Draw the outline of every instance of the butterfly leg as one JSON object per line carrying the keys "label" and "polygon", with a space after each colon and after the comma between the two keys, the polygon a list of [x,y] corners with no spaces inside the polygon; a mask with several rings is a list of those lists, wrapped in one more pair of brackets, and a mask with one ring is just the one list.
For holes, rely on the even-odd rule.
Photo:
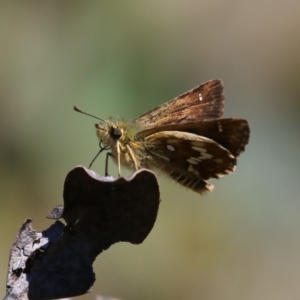
{"label": "butterfly leg", "polygon": [[109,176],[108,171],[108,160],[109,156],[112,157],[113,157],[113,154],[111,152],[107,152],[106,154],[105,169],[105,176]]}
{"label": "butterfly leg", "polygon": [[118,140],[116,144],[117,152],[117,158],[118,172],[118,176],[121,177],[121,169],[120,154],[120,144]]}
{"label": "butterfly leg", "polygon": [[103,150],[106,150],[104,149],[100,149],[98,153],[96,155],[91,162],[89,166],[89,170],[96,159],[100,154]]}
{"label": "butterfly leg", "polygon": [[129,153],[129,155],[131,159],[133,162],[135,170],[138,170],[138,166],[137,161],[130,146],[127,144],[126,147]]}

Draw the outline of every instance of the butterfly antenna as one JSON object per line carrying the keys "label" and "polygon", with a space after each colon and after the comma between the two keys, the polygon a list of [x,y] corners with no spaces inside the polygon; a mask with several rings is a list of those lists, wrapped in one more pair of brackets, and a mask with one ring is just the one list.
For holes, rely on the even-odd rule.
{"label": "butterfly antenna", "polygon": [[79,109],[75,106],[74,107],[73,106],[74,110],[78,112],[94,118],[99,120],[105,123],[106,123],[106,121],[102,119],[91,114],[85,112]]}
{"label": "butterfly antenna", "polygon": [[106,149],[100,149],[98,153],[96,155],[91,162],[89,166],[89,170],[90,169],[92,165],[97,158],[101,153],[101,152],[105,150]]}

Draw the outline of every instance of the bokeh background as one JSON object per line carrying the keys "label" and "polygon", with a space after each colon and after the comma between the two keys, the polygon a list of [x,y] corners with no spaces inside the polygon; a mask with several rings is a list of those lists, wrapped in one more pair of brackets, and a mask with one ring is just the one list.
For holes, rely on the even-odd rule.
{"label": "bokeh background", "polygon": [[[245,153],[241,155],[236,173],[214,182],[215,191],[202,197],[160,176],[159,180],[162,200],[157,221],[152,231],[143,244],[138,246],[125,243],[116,244],[99,256],[94,264],[97,280],[91,293],[77,299],[94,299],[96,295],[108,295],[127,300],[150,299],[223,300],[246,299],[300,299],[300,201],[299,160],[300,138],[299,132],[300,86],[300,2],[296,0],[278,1],[229,1],[219,0],[128,1],[0,1],[0,8],[0,191],[1,195],[0,224],[1,245],[0,250],[0,292],[4,296],[9,251],[21,224],[27,218],[33,218],[33,227],[37,230],[48,228],[53,221],[44,218],[55,205],[62,203],[63,182],[68,171],[79,164],[87,166],[99,149],[94,127],[95,120],[74,112],[73,105],[100,117],[118,116],[131,119],[209,79],[221,78],[225,85],[226,100],[225,117],[239,117],[248,119],[251,125],[251,139]],[[104,169],[104,155],[95,162],[93,169],[102,174]],[[116,169],[111,166],[111,173],[116,175]]]}

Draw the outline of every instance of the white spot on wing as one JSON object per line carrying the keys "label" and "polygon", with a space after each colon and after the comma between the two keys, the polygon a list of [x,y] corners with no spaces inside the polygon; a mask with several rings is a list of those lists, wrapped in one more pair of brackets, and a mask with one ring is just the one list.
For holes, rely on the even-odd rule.
{"label": "white spot on wing", "polygon": [[201,101],[203,100],[202,94],[200,92],[198,96],[200,102]]}
{"label": "white spot on wing", "polygon": [[174,146],[170,145],[168,145],[166,146],[168,150],[174,152],[176,150]]}
{"label": "white spot on wing", "polygon": [[194,170],[193,166],[191,165],[189,165],[188,170],[189,172],[193,172]]}
{"label": "white spot on wing", "polygon": [[192,165],[189,165],[188,170],[189,172],[194,174],[198,176],[199,176],[199,172],[198,171],[194,169]]}
{"label": "white spot on wing", "polygon": [[198,158],[194,158],[197,160],[202,161],[200,160],[210,159],[214,156],[210,154],[209,154],[205,148],[193,146],[192,149],[196,151],[200,152],[200,156]]}
{"label": "white spot on wing", "polygon": [[190,164],[194,165],[198,165],[199,161],[200,160],[196,160],[198,159],[194,157],[189,157],[191,158],[187,159],[187,162]]}

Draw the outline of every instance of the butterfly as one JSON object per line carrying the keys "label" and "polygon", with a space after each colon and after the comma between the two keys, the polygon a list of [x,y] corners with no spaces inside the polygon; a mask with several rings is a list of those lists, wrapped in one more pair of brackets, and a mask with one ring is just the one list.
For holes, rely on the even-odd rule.
{"label": "butterfly", "polygon": [[104,150],[111,150],[107,153],[106,164],[106,174],[108,157],[109,155],[117,162],[119,177],[121,174],[121,165],[136,170],[143,168],[152,169],[158,169],[183,186],[200,194],[213,189],[213,185],[208,181],[213,178],[218,178],[235,171],[238,156],[243,152],[249,140],[250,130],[247,120],[238,118],[222,118],[224,107],[224,88],[221,80],[210,80],[175,98],[153,109],[146,112],[130,122],[111,118],[103,120],[80,110],[74,106],[74,110],[98,119],[101,121],[95,125],[97,135],[100,141],[100,150],[97,156]]}

